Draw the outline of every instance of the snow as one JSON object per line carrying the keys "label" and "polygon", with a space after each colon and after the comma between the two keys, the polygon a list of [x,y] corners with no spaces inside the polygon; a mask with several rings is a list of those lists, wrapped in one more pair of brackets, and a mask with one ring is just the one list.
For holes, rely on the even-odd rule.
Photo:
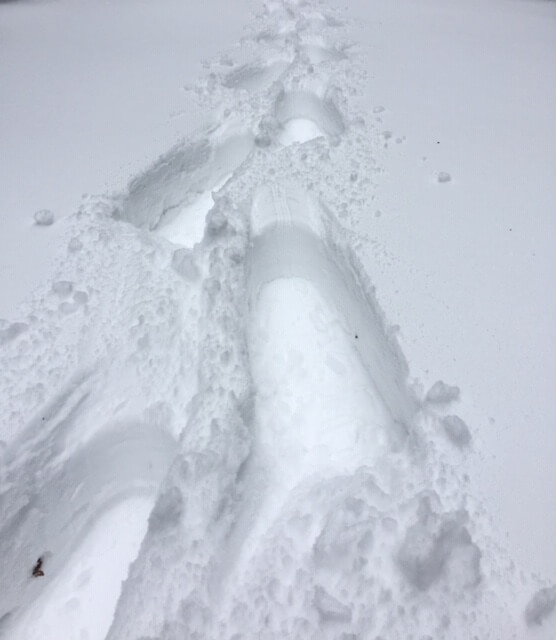
{"label": "snow", "polygon": [[444,429],[449,439],[456,445],[462,447],[468,445],[471,440],[471,436],[469,428],[463,420],[457,416],[453,415],[448,415],[443,418],[441,422]]}
{"label": "snow", "polygon": [[[78,553],[72,556],[62,571],[32,603],[27,610],[18,629],[10,632],[12,639],[38,637],[53,640],[60,637],[75,638],[105,637],[110,625],[121,584],[127,575],[130,560],[136,555],[145,532],[147,516],[152,507],[151,501],[134,498],[127,500],[94,523],[91,529],[84,537]],[[48,572],[50,568],[47,561],[43,569]],[[126,527],[121,526],[122,521],[126,523]]]}
{"label": "snow", "polygon": [[[543,2],[458,2],[438,3],[427,0],[418,4],[404,2],[348,3],[347,12],[355,21],[358,37],[369,60],[365,102],[382,107],[376,127],[407,138],[402,145],[389,144],[384,150],[373,208],[357,220],[358,229],[370,238],[363,259],[389,321],[401,327],[399,338],[413,375],[428,388],[438,376],[461,387],[460,417],[474,427],[477,457],[470,461],[474,493],[482,494],[515,559],[541,574],[556,572],[556,547],[545,544],[556,532],[556,513],[550,486],[554,486],[556,453],[554,388],[556,353],[556,304],[548,292],[556,269],[556,256],[551,243],[555,230],[556,190],[552,176],[556,173],[556,157],[553,151],[555,88],[544,75],[555,37],[554,4]],[[450,172],[452,181],[442,184],[436,182],[439,171]],[[371,215],[372,209],[382,212],[378,219]]]}
{"label": "snow", "polygon": [[[0,324],[1,425],[0,430],[0,573],[8,577],[0,596],[0,637],[88,639],[209,638],[549,638],[554,636],[554,473],[549,384],[555,341],[549,329],[554,305],[545,295],[554,258],[545,229],[554,224],[549,175],[555,157],[547,144],[555,93],[546,85],[554,9],[540,2],[355,2],[346,7],[292,0],[226,5],[211,0],[191,10],[175,0],[95,4],[11,2],[0,7],[9,40],[0,67],[6,95],[19,97],[2,103],[2,143],[9,151],[0,167],[6,188],[0,200],[3,230],[2,320]],[[32,152],[21,134],[35,131]],[[521,109],[539,104],[535,118]],[[492,427],[512,419],[506,433]],[[533,60],[540,73],[525,73]],[[524,259],[531,247],[539,260]],[[39,561],[44,575],[32,575]]]}
{"label": "snow", "polygon": [[481,581],[481,553],[478,547],[474,544],[468,531],[460,521],[465,514],[452,514],[440,519],[429,508],[425,501],[423,511],[420,515],[419,522],[409,528],[399,551],[398,560],[401,570],[411,584],[421,591],[426,591],[446,572],[449,577],[449,581],[457,590],[477,586]]}
{"label": "snow", "polygon": [[556,587],[540,589],[532,598],[528,604],[525,611],[525,618],[528,625],[540,625],[543,623],[544,619],[548,617],[556,607]]}
{"label": "snow", "polygon": [[435,382],[426,395],[426,401],[430,403],[439,404],[447,404],[452,402],[458,400],[460,394],[460,390],[458,387],[449,385],[440,380]]}
{"label": "snow", "polygon": [[54,223],[54,216],[53,212],[47,209],[43,209],[36,212],[33,216],[36,224],[40,226],[48,226]]}
{"label": "snow", "polygon": [[[2,39],[0,61],[1,106],[0,137],[3,152],[0,156],[0,209],[2,213],[2,233],[0,237],[0,317],[14,313],[29,291],[52,276],[52,266],[60,252],[54,236],[41,227],[36,234],[28,227],[35,211],[46,207],[54,212],[59,221],[75,211],[83,195],[123,189],[129,180],[151,161],[204,122],[205,115],[190,98],[184,86],[199,74],[202,59],[211,57],[240,38],[242,28],[255,0],[235,0],[233,7],[211,0],[185,7],[180,0],[165,0],[157,5],[147,0],[106,1],[99,4],[88,0],[37,3],[30,0],[19,0],[1,4]],[[27,248],[32,259],[20,260],[21,247]]]}

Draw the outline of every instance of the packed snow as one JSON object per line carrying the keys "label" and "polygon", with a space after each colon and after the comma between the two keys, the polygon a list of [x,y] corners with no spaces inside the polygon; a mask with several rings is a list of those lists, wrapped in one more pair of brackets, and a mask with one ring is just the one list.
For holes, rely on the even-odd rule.
{"label": "packed snow", "polygon": [[[481,446],[478,409],[464,416],[466,388],[439,369],[419,378],[404,354],[407,342],[378,301],[390,294],[372,260],[391,255],[372,235],[392,205],[382,192],[390,147],[404,148],[407,136],[387,127],[388,108],[366,100],[370,68],[384,69],[355,38],[358,27],[349,11],[369,11],[363,5],[344,11],[316,0],[267,0],[246,16],[243,35],[204,63],[204,73],[185,87],[189,102],[205,117],[124,186],[99,196],[86,196],[71,217],[41,208],[26,217],[37,233],[51,234],[57,260],[11,320],[0,320],[0,369],[3,416],[0,431],[0,637],[11,640],[282,639],[387,639],[552,638],[556,630],[556,573],[535,571],[515,559],[472,475],[470,459]],[[452,167],[428,169],[424,187],[446,195],[465,182]],[[21,7],[0,7],[27,22],[38,5],[24,2]],[[377,1],[375,8],[387,23],[397,11]],[[158,15],[139,1],[124,10]],[[442,244],[442,227],[425,232]],[[531,10],[556,14],[531,1]],[[550,540],[542,550],[550,558]]]}

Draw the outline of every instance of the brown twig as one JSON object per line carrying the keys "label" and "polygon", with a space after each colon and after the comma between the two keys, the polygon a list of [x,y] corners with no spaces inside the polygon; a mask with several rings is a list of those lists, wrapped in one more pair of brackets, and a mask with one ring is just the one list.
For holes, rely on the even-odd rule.
{"label": "brown twig", "polygon": [[43,561],[41,557],[39,557],[32,571],[33,578],[34,577],[41,577],[45,575],[43,569],[42,571],[42,567]]}

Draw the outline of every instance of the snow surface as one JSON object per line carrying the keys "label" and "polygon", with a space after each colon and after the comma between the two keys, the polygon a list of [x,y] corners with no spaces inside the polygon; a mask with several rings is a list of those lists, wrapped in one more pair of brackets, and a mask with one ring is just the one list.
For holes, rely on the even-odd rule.
{"label": "snow surface", "polygon": [[[361,256],[390,322],[400,326],[399,338],[413,376],[429,387],[438,377],[461,388],[461,403],[457,410],[473,431],[477,454],[469,461],[474,492],[483,494],[492,515],[518,563],[544,575],[556,576],[556,546],[547,542],[556,536],[555,496],[550,488],[556,486],[556,404],[553,399],[556,376],[556,299],[550,292],[556,271],[556,254],[553,240],[556,235],[556,155],[553,142],[556,137],[556,85],[547,73],[556,40],[556,8],[553,2],[517,1],[401,1],[345,3],[364,57],[368,60],[363,102],[381,110],[374,114],[375,129],[391,136],[383,142],[373,203],[353,223],[368,239]],[[436,180],[442,170],[451,174],[451,182],[439,184]]]}
{"label": "snow surface", "polygon": [[[499,78],[499,95],[555,98],[543,84],[554,22],[553,6],[539,3],[353,3],[345,13],[317,1],[267,0],[253,16],[206,2],[192,14],[172,2],[79,3],[13,3],[0,6],[13,57],[37,64],[32,91],[10,63],[0,66],[11,96],[48,88],[48,97],[27,101],[31,116],[4,100],[2,145],[24,152],[17,135],[34,123],[38,137],[33,171],[3,158],[5,245],[25,239],[27,271],[3,302],[13,319],[0,323],[0,365],[3,417],[0,429],[0,637],[19,639],[274,638],[551,638],[556,630],[553,535],[554,464],[547,382],[537,376],[525,399],[503,358],[485,364],[480,330],[466,339],[463,320],[439,310],[450,304],[494,309],[492,317],[511,308],[483,297],[495,286],[514,290],[518,282],[499,276],[509,248],[492,237],[508,198],[529,196],[533,187],[510,188],[479,159],[467,114],[509,114],[498,103],[474,104],[489,95],[489,75],[454,73],[463,55],[507,74],[527,44],[543,72],[517,92],[511,74]],[[33,110],[48,113],[69,137],[49,169],[54,174],[83,143],[80,117],[112,114],[119,126],[133,113],[132,141],[123,134],[87,178],[88,161],[68,177],[70,187],[38,181],[36,190],[23,189],[57,136]],[[523,425],[513,432],[520,450],[534,442],[540,469],[510,452],[502,478],[525,501],[532,481],[541,482],[538,507],[504,510],[483,482],[490,440],[479,432],[491,413],[503,420],[507,410]],[[545,248],[553,217],[547,175],[555,153],[529,151],[515,171],[535,160],[530,179],[541,179],[529,204],[542,232],[529,231],[540,260],[524,274],[546,285],[554,257]],[[542,313],[535,327],[546,348],[512,360],[532,375],[541,362],[548,377],[555,343],[547,328],[555,305],[519,288],[522,301],[514,322],[500,322],[498,338],[508,349],[528,324],[518,313]],[[67,97],[74,122],[56,118],[52,64],[67,65],[70,85],[84,82],[86,57],[67,57],[68,40],[76,50],[101,35],[96,62],[105,70],[117,59],[100,99],[100,74],[92,73],[90,91]],[[186,125],[157,127],[174,89],[190,53],[214,55],[201,79],[187,86]],[[134,167],[167,146],[167,151],[123,186],[115,175],[125,161]],[[78,187],[101,191],[109,178],[116,193],[83,198],[79,211],[68,217]],[[156,83],[140,110],[130,83],[133,74]],[[525,520],[507,543],[496,521],[511,519]],[[16,298],[44,271],[45,282],[14,311]],[[543,400],[535,426],[521,420],[537,394]],[[232,22],[200,45],[201,25],[226,22]],[[50,266],[28,257],[49,245],[58,259]],[[490,375],[506,393],[493,405],[483,400],[491,389]],[[491,201],[467,221],[466,208],[478,196]],[[523,552],[524,530],[537,542],[538,558]],[[474,263],[456,257],[475,240]],[[495,142],[512,149],[528,132]],[[552,127],[543,105],[534,126]],[[526,235],[521,209],[508,218]],[[519,53],[507,54],[508,24]],[[473,352],[459,369],[447,360]],[[12,248],[4,259],[14,269],[19,263]],[[31,576],[40,557],[44,576]],[[193,40],[184,48],[186,21]],[[434,150],[444,140],[451,152]]]}
{"label": "snow surface", "polygon": [[[186,83],[199,74],[201,60],[215,55],[238,38],[255,0],[234,0],[233,5],[212,0],[185,4],[179,0],[132,0],[95,2],[91,0],[17,0],[0,3],[0,145],[0,210],[3,214],[0,241],[0,318],[11,314],[38,282],[51,276],[51,266],[59,252],[54,229],[33,229],[33,215],[38,209],[51,209],[57,220],[74,213],[82,195],[124,188],[129,179],[181,137],[199,126],[205,117],[185,91]],[[32,259],[20,260],[23,248]]]}

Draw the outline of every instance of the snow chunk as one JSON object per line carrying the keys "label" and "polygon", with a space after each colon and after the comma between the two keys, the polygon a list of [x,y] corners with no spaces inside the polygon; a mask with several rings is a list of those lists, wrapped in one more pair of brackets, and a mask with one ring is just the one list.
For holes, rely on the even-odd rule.
{"label": "snow chunk", "polygon": [[67,297],[72,293],[73,289],[73,283],[69,281],[57,281],[52,284],[52,291],[61,297]]}
{"label": "snow chunk", "polygon": [[528,626],[537,625],[541,625],[545,618],[546,618],[553,612],[556,607],[556,586],[541,589],[532,597],[525,610],[525,619]]}
{"label": "snow chunk", "polygon": [[448,437],[453,444],[459,447],[463,447],[469,444],[471,440],[471,435],[468,427],[462,419],[454,415],[448,415],[442,419],[441,423]]}
{"label": "snow chunk", "polygon": [[442,171],[437,174],[437,182],[440,183],[447,183],[451,181],[451,175],[447,172]]}
{"label": "snow chunk", "polygon": [[181,248],[174,251],[172,258],[172,266],[177,273],[187,280],[192,281],[197,280],[200,274],[192,251],[186,248]]}
{"label": "snow chunk", "polygon": [[35,224],[39,226],[49,226],[53,224],[54,220],[54,215],[52,211],[48,209],[42,209],[35,212],[34,216]]}
{"label": "snow chunk", "polygon": [[319,613],[320,618],[322,622],[350,622],[352,617],[352,612],[350,608],[340,602],[328,593],[324,588],[317,586],[314,593],[314,603]]}
{"label": "snow chunk", "polygon": [[430,403],[441,404],[449,403],[458,399],[460,394],[460,389],[456,386],[451,386],[439,380],[431,387],[426,396],[426,401]]}
{"label": "snow chunk", "polygon": [[229,231],[231,231],[227,218],[223,211],[219,207],[215,207],[209,214],[207,217],[205,229],[205,240],[213,241],[223,236]]}
{"label": "snow chunk", "polygon": [[28,326],[26,323],[19,322],[11,323],[11,324],[4,320],[0,320],[0,345],[5,344],[13,340],[22,333],[27,330]]}

